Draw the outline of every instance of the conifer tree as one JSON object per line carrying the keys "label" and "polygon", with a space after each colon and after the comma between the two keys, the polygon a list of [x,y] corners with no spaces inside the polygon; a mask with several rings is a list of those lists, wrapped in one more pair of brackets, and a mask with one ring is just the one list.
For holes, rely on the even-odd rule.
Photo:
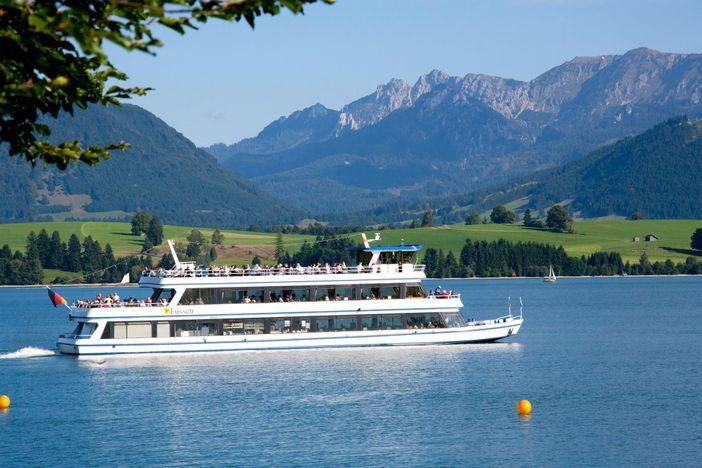
{"label": "conifer tree", "polygon": [[38,235],[36,239],[36,245],[39,258],[43,266],[46,266],[48,260],[50,239],[46,230],[47,229],[42,228]]}
{"label": "conifer tree", "polygon": [[64,262],[64,269],[71,272],[76,272],[80,271],[81,267],[81,246],[78,237],[73,233],[69,239],[68,245]]}
{"label": "conifer tree", "polygon": [[61,240],[59,232],[55,230],[52,234],[50,241],[49,241],[47,254],[44,265],[46,268],[59,269],[63,266],[66,253],[65,252],[65,246]]}
{"label": "conifer tree", "polygon": [[[28,238],[27,247],[27,252],[23,259],[20,255],[20,260],[24,260],[19,267],[20,271],[17,272],[18,276],[18,284],[38,284],[42,282],[43,273],[36,241],[32,242]],[[29,235],[33,235],[32,231]]]}
{"label": "conifer tree", "polygon": [[523,225],[529,227],[532,225],[533,221],[531,213],[531,209],[527,208],[524,213],[523,220]]}
{"label": "conifer tree", "polygon": [[276,237],[275,250],[275,251],[274,255],[278,262],[280,262],[280,259],[284,256],[285,252],[284,247],[284,241],[282,233],[278,233]]}
{"label": "conifer tree", "polygon": [[149,221],[145,234],[147,239],[149,239],[154,246],[162,244],[163,238],[163,227],[158,217],[154,215]]}

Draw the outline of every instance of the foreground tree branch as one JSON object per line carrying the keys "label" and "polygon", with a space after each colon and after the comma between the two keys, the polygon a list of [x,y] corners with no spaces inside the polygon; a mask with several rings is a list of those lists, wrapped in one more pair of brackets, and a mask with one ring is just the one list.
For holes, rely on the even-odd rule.
{"label": "foreground tree branch", "polygon": [[[129,145],[123,141],[103,146],[82,147],[78,141],[55,144],[40,138],[51,136],[50,128],[41,122],[43,116],[57,117],[61,111],[72,114],[75,107],[85,109],[90,104],[119,105],[119,100],[145,94],[151,88],[107,86],[108,81],[125,81],[127,76],[112,66],[103,48],[105,40],[130,51],[135,50],[154,55],[154,48],[163,46],[151,29],[156,25],[162,25],[182,34],[213,18],[238,22],[244,19],[253,29],[256,18],[262,15],[278,15],[284,8],[296,14],[303,13],[303,6],[318,0],[147,0],[143,1],[111,0],[0,0],[0,142],[7,143],[11,156],[24,156],[32,165],[40,160],[63,169],[73,160],[93,165],[109,157],[110,151],[124,149]],[[320,0],[331,4],[335,0]]]}

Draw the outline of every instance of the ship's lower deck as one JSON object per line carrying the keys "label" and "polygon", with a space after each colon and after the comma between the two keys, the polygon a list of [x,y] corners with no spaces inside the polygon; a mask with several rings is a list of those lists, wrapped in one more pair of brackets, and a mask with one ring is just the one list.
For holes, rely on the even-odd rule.
{"label": "ship's lower deck", "polygon": [[85,339],[78,337],[61,337],[58,342],[59,351],[64,354],[81,355],[137,354],[152,353],[195,352],[213,352],[321,348],[381,346],[452,344],[496,341],[518,333],[523,321],[521,317],[506,317],[461,327],[447,328],[405,329],[338,332],[264,334],[252,335],[197,336],[181,337],[101,340],[93,338]]}

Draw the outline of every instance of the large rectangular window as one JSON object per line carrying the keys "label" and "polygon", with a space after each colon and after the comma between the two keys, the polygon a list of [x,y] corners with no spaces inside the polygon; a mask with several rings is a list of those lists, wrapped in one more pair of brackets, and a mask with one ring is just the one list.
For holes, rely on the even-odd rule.
{"label": "large rectangular window", "polygon": [[326,301],[333,300],[334,298],[334,288],[328,288],[318,287],[316,290],[315,300],[318,301]]}
{"label": "large rectangular window", "polygon": [[245,296],[243,300],[244,303],[264,303],[264,289],[248,289]]}
{"label": "large rectangular window", "polygon": [[445,328],[446,326],[443,318],[438,314],[433,314],[413,314],[404,316],[404,320],[407,328],[421,329],[424,328]]}
{"label": "large rectangular window", "polygon": [[292,329],[292,320],[289,318],[281,318],[279,319],[270,319],[269,324],[271,334],[282,333],[291,333]]}
{"label": "large rectangular window", "polygon": [[316,331],[323,332],[327,332],[334,331],[335,327],[335,317],[316,317]]}
{"label": "large rectangular window", "polygon": [[163,338],[170,337],[170,326],[169,322],[157,322],[156,325],[156,336],[159,338]]}
{"label": "large rectangular window", "polygon": [[223,288],[189,288],[184,293],[179,302],[179,305],[227,304],[238,303],[256,303],[263,302],[264,295],[263,289]]}
{"label": "large rectangular window", "polygon": [[443,313],[442,317],[447,327],[450,328],[461,327],[465,325],[465,322],[462,316],[458,313]]}
{"label": "large rectangular window", "polygon": [[402,289],[398,286],[392,285],[394,286],[382,286],[380,289],[380,298],[385,299],[400,299],[400,291]]}
{"label": "large rectangular window", "polygon": [[310,289],[297,288],[296,289],[292,289],[288,291],[291,302],[301,302],[309,301],[310,295]]}
{"label": "large rectangular window", "polygon": [[316,289],[315,298],[316,301],[351,300],[355,300],[355,288],[346,286],[328,286],[326,287],[319,287]]}
{"label": "large rectangular window", "polygon": [[308,318],[293,318],[292,321],[292,333],[305,333],[310,331],[311,327],[311,320]]}
{"label": "large rectangular window", "polygon": [[112,324],[112,335],[114,339],[141,338],[152,338],[152,329],[151,322],[131,322],[127,323],[123,322],[116,322]]}
{"label": "large rectangular window", "polygon": [[177,321],[175,324],[175,336],[178,337],[203,336],[209,336],[218,335],[218,324],[214,321]]}
{"label": "large rectangular window", "polygon": [[230,320],[223,320],[223,331],[224,335],[243,334],[244,332],[244,319],[232,319]]}
{"label": "large rectangular window", "polygon": [[113,337],[116,339],[123,339],[127,338],[126,323],[122,322],[117,322],[111,325],[113,325]]}
{"label": "large rectangular window", "polygon": [[358,328],[356,327],[357,323],[357,318],[355,317],[341,316],[336,318],[336,326],[335,331],[354,331]]}
{"label": "large rectangular window", "polygon": [[401,329],[403,328],[403,323],[401,315],[381,315],[380,318],[380,328],[384,330],[388,330]]}
{"label": "large rectangular window", "polygon": [[244,319],[244,330],[245,334],[264,334],[265,323],[264,319]]}
{"label": "large rectangular window", "polygon": [[408,286],[406,289],[406,297],[409,298],[425,298],[426,294],[421,286]]}
{"label": "large rectangular window", "polygon": [[361,316],[361,331],[374,330],[379,330],[379,321],[378,316]]}

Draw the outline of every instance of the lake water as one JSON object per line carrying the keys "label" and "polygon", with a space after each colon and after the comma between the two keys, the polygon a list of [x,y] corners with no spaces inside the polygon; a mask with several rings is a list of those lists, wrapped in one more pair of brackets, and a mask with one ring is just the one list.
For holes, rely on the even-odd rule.
{"label": "lake water", "polygon": [[[52,354],[57,334],[70,330],[65,309],[51,307],[45,289],[0,289],[0,393],[12,397],[12,408],[0,414],[0,466],[43,465],[293,465],[316,466],[345,465],[384,466],[426,465],[593,466],[612,465],[699,466],[702,449],[702,278],[660,278],[559,279],[553,286],[535,280],[441,280],[442,287],[463,293],[466,317],[489,318],[504,314],[507,296],[524,298],[526,322],[520,334],[500,344],[266,352],[109,358],[92,362]],[[56,290],[70,300],[94,295],[96,290],[63,287]],[[520,420],[514,406],[522,397],[532,401],[532,417]],[[124,289],[119,295],[135,295],[136,289]]]}

